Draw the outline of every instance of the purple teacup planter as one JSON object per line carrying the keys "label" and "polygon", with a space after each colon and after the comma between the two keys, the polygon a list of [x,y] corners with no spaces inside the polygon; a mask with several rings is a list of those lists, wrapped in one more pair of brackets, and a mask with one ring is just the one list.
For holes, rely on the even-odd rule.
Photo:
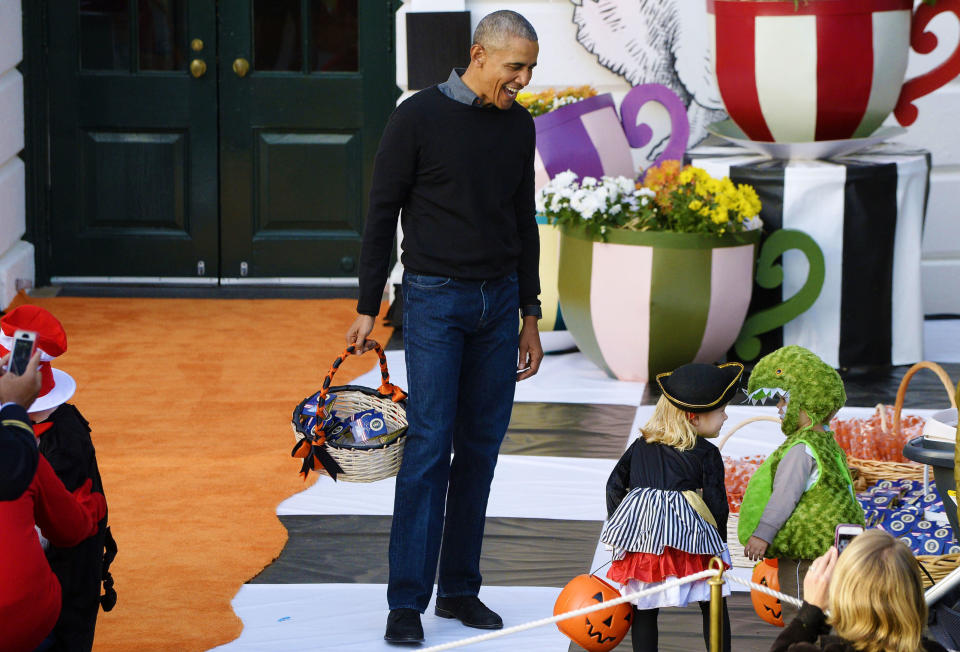
{"label": "purple teacup planter", "polygon": [[631,151],[611,94],[607,93],[588,98],[559,108],[534,118],[537,136],[536,187],[541,187],[551,178],[563,171],[571,170],[581,177],[623,176],[634,178],[638,175],[632,159]]}

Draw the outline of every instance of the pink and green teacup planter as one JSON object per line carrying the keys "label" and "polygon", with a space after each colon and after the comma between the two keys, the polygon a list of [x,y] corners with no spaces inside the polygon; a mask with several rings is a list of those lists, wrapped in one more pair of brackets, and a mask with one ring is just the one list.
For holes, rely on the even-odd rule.
{"label": "pink and green teacup planter", "polygon": [[723,358],[737,339],[747,314],[753,288],[755,251],[762,234],[759,230],[720,235],[607,229],[605,242],[595,241],[578,227],[561,227],[558,288],[564,321],[581,351],[609,375],[625,381],[646,381],[659,373],[693,361],[710,363]]}

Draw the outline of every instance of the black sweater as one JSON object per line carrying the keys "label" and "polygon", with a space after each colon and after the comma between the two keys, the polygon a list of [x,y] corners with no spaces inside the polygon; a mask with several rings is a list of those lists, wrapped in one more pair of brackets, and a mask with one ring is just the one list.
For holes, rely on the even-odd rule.
{"label": "black sweater", "polygon": [[470,280],[492,279],[518,273],[520,305],[539,305],[539,241],[534,202],[534,170],[535,130],[530,113],[516,102],[507,110],[466,105],[447,97],[435,85],[410,97],[394,110],[382,136],[376,158],[360,261],[358,313],[377,315],[386,278],[398,214],[402,208],[403,243],[402,263],[406,269],[419,273]]}

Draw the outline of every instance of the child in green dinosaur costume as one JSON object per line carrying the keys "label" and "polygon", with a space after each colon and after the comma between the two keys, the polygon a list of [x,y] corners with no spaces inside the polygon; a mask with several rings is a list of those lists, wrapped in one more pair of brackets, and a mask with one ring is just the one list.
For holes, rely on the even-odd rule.
{"label": "child in green dinosaur costume", "polygon": [[[747,392],[754,402],[777,396],[785,440],[754,473],[745,491],[739,518],[738,535],[747,557],[755,561],[765,557],[778,557],[778,577],[781,592],[801,598],[800,588],[810,563],[833,546],[835,527],[841,523],[864,524],[863,511],[856,500],[845,456],[829,428],[829,422],[846,401],[843,383],[836,371],[807,349],[792,344],[774,351],[759,361],[750,375]],[[792,605],[783,604],[783,620],[788,623],[797,610]]]}

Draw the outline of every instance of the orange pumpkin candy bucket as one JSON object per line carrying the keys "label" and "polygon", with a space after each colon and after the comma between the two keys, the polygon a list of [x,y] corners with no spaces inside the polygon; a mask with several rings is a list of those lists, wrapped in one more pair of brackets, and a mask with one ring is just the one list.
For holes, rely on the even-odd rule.
{"label": "orange pumpkin candy bucket", "polygon": [[[759,617],[770,624],[780,627],[784,626],[781,603],[779,599],[751,588],[751,600],[754,608]],[[753,583],[765,586],[773,590],[779,591],[778,568],[778,559],[764,559],[755,565],[751,579]]]}
{"label": "orange pumpkin candy bucket", "polygon": [[[589,652],[608,652],[616,647],[624,638],[632,623],[632,605],[626,602],[607,608],[556,622],[558,629],[575,643]],[[588,607],[621,597],[620,592],[610,584],[592,574],[583,574],[575,577],[564,587],[557,599],[554,609],[554,616]]]}

